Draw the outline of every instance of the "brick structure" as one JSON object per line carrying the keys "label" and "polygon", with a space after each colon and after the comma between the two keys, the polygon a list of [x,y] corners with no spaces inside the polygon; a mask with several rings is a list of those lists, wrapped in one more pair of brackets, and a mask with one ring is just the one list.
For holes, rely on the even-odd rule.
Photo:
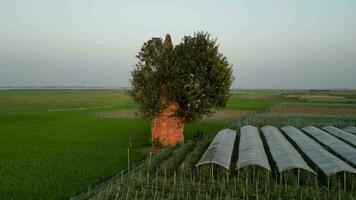
{"label": "brick structure", "polygon": [[178,117],[174,116],[174,112],[178,107],[177,103],[169,103],[165,109],[157,115],[155,119],[153,120],[151,125],[152,139],[153,142],[159,142],[161,145],[166,146],[173,145],[177,143],[183,143],[184,141],[184,133],[183,135],[184,124],[183,120]]}
{"label": "brick structure", "polygon": [[[165,109],[164,109],[159,113],[157,115],[152,122],[151,125],[152,140],[154,143],[158,141],[161,145],[166,146],[173,145],[177,143],[184,143],[184,136],[183,132],[184,126],[184,120],[173,114],[178,107],[178,103],[174,102],[167,101],[164,97],[161,97],[161,101],[163,105],[166,105]],[[172,43],[171,38],[169,34],[167,34],[163,45],[165,48],[172,47]],[[164,83],[161,83],[161,88],[164,88]]]}

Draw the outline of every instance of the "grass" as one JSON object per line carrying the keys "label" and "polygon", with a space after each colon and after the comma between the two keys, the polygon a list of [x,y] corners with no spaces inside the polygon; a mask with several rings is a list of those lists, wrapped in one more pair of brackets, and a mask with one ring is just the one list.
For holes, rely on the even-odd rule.
{"label": "grass", "polygon": [[0,127],[0,169],[0,195],[1,199],[9,199],[10,197],[16,199],[41,199],[39,198],[50,199],[67,198],[76,194],[78,191],[86,189],[88,185],[97,183],[113,175],[118,171],[126,167],[126,163],[128,138],[130,137],[134,146],[131,158],[134,162],[142,159],[146,156],[140,151],[140,147],[148,145],[149,138],[147,134],[149,130],[149,125],[146,121],[140,120],[127,120],[123,119],[119,120],[100,119],[90,116],[83,116],[74,113],[66,115],[61,113],[59,116],[53,116],[49,119],[33,120],[3,124]]}
{"label": "grass", "polygon": [[[116,111],[123,109],[136,109],[137,107],[123,91],[117,90],[9,90],[0,92],[0,199],[67,199],[87,190],[89,185],[93,186],[111,177],[127,167],[127,147],[131,143],[130,158],[131,162],[138,162],[147,156],[143,149],[150,145],[150,125],[149,121],[137,118],[128,119],[122,118],[106,118],[98,116],[97,112]],[[225,110],[238,110],[253,111],[262,110],[282,102],[299,101],[282,99],[279,92],[269,92],[257,91],[255,92],[234,93]],[[214,134],[219,130],[230,126],[231,122],[222,120],[209,120],[186,124],[185,129],[185,136],[188,140],[198,131],[208,134]],[[253,95],[269,97],[266,99],[252,99]]]}
{"label": "grass", "polygon": [[[98,117],[95,112],[135,108],[137,106],[121,91],[113,90],[17,90],[15,91],[0,91],[0,199],[66,199],[86,190],[89,185],[93,186],[107,179],[127,167],[127,144],[132,142],[131,161],[136,162],[145,158],[146,154],[141,150],[150,145],[150,124],[147,120],[139,119],[115,119]],[[212,132],[225,126],[226,122],[198,122],[185,126],[186,138],[191,138],[195,131]],[[54,109],[66,109],[68,108],[87,108],[83,110],[70,110],[54,112],[47,111]],[[110,108],[103,108],[95,109],[96,106],[110,106]]]}
{"label": "grass", "polygon": [[267,94],[263,97],[268,97],[266,98],[252,98],[253,96],[257,94],[254,93],[246,95],[247,94],[234,93],[227,104],[225,109],[230,110],[241,110],[256,111],[260,111],[281,103],[290,102],[303,102],[302,100],[296,99],[290,98],[292,99],[286,99],[282,96],[278,95],[273,96],[269,94]]}

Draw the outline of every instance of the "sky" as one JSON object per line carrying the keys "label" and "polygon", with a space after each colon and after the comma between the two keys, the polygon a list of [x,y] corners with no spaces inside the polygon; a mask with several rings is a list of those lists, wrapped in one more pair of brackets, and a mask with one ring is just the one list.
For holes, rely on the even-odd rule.
{"label": "sky", "polygon": [[233,73],[236,79],[233,83],[232,88],[260,89],[356,89],[356,0],[275,0],[271,1],[259,0],[169,0],[0,0],[0,87],[11,86],[75,86],[98,87],[129,87],[130,72],[137,61],[135,57],[143,43],[153,37],[164,37],[167,33],[171,34],[173,44],[179,43],[184,35],[192,35],[197,31],[208,31],[220,44],[220,50],[228,59],[233,66]]}

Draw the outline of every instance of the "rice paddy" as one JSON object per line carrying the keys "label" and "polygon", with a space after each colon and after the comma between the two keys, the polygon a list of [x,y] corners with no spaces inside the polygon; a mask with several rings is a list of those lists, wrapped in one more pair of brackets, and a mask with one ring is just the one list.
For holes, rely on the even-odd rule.
{"label": "rice paddy", "polygon": [[[145,195],[138,190],[136,198],[143,197],[148,198],[150,193],[157,199],[163,198],[180,199],[193,199],[209,196],[216,198],[234,198],[239,195],[256,193],[256,185],[251,184],[252,169],[245,172],[233,170],[228,173],[216,166],[204,166],[196,170],[195,165],[210,143],[211,139],[219,130],[230,127],[236,130],[243,124],[249,124],[259,127],[268,124],[277,126],[292,125],[299,127],[310,125],[321,126],[334,125],[340,128],[354,125],[354,116],[325,116],[321,114],[301,117],[299,113],[275,114],[261,112],[281,103],[305,103],[312,100],[304,100],[297,97],[284,97],[289,94],[295,95],[295,91],[234,91],[226,108],[218,111],[216,116],[186,125],[184,132],[187,144],[150,153],[150,122],[132,114],[138,108],[122,90],[0,90],[0,199],[66,199],[79,196],[83,197],[83,192],[94,198],[113,197],[135,199],[135,188],[142,187],[141,181],[148,185]],[[255,177],[258,191],[259,199],[266,197],[262,185],[273,185],[270,195],[284,194],[281,183],[271,177],[269,184],[264,184],[265,170],[256,168]],[[308,187],[303,189],[302,194],[306,196],[313,187],[314,179],[301,179],[301,184],[308,182]],[[206,136],[201,142],[192,141],[193,135],[200,130]],[[343,101],[352,102],[355,95],[351,92],[336,95],[345,97]],[[300,193],[296,188],[288,185],[288,191]],[[101,113],[125,113],[118,117]],[[156,185],[166,184],[166,187],[155,189]],[[236,190],[235,187],[242,187],[245,183],[244,190]],[[151,164],[148,170],[146,165],[149,159]],[[141,166],[141,170],[134,170],[135,166]],[[123,171],[128,169],[130,163],[130,174]],[[172,191],[162,189],[169,186]],[[332,186],[338,185],[340,181],[336,181]],[[232,155],[236,155],[236,145]],[[351,193],[347,192],[339,195],[348,195]],[[316,92],[302,91],[308,94]],[[128,181],[134,184],[123,184]],[[104,186],[110,185],[111,190]],[[230,189],[236,193],[229,193]],[[160,156],[161,152],[167,152]],[[238,160],[234,160],[232,166]],[[208,188],[208,192],[202,193]],[[246,176],[248,181],[246,186]]]}

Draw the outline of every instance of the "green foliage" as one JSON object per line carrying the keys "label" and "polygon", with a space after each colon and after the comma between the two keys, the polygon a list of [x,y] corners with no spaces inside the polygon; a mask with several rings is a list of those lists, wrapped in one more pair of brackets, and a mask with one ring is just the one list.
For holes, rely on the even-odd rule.
{"label": "green foliage", "polygon": [[189,171],[190,172],[195,169],[195,166],[204,152],[207,148],[210,143],[211,139],[209,138],[204,138],[203,140],[198,142],[195,147],[186,157],[180,166],[180,173],[182,173],[185,175],[187,175]]}
{"label": "green foliage", "polygon": [[147,163],[146,169],[143,171],[147,172],[151,173],[151,174],[156,172],[158,168],[163,161],[167,159],[171,156],[172,156],[172,150],[176,149],[179,146],[177,145],[175,146],[171,146],[173,147],[166,148],[162,150],[157,153],[155,153],[152,157],[152,153],[150,153],[149,157],[146,163]]}
{"label": "green foliage", "polygon": [[181,147],[172,152],[172,156],[160,165],[160,170],[162,174],[166,173],[168,175],[172,175],[173,173],[181,163],[186,157],[186,156],[194,147],[194,143],[191,141],[181,145]]}
{"label": "green foliage", "polygon": [[192,36],[185,36],[180,44],[175,46],[163,47],[161,38],[153,38],[144,44],[137,56],[139,60],[132,72],[132,89],[129,93],[133,100],[139,104],[140,111],[144,117],[151,119],[163,108],[162,99],[178,103],[179,107],[175,113],[187,122],[200,119],[206,115],[212,114],[212,108],[225,106],[229,97],[229,92],[231,84],[233,80],[231,66],[225,57],[219,51],[219,46],[215,40],[211,39],[208,33],[199,32]]}

